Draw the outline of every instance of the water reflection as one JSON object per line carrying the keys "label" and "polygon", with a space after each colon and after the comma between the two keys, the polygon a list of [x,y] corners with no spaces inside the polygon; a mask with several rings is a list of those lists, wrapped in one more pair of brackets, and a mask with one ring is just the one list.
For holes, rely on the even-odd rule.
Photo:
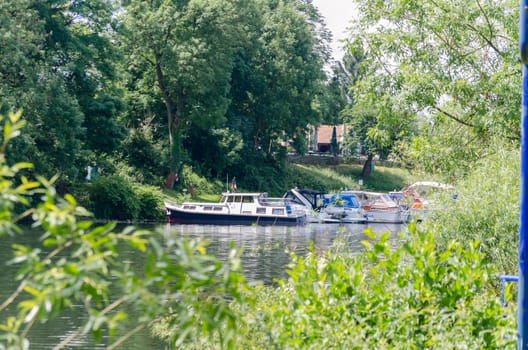
{"label": "water reflection", "polygon": [[[359,224],[340,225],[336,224],[312,224],[301,226],[250,226],[228,225],[224,226],[208,225],[178,225],[172,224],[165,227],[165,237],[168,241],[180,237],[196,238],[205,240],[209,242],[208,253],[222,259],[227,258],[232,242],[243,251],[241,258],[246,278],[253,281],[257,280],[269,284],[276,278],[287,278],[286,269],[290,261],[290,252],[303,256],[308,250],[311,243],[314,247],[314,250],[319,253],[327,250],[336,239],[344,240],[346,248],[353,253],[361,252],[362,246],[361,241],[369,238],[363,232],[370,226]],[[389,231],[395,233],[401,229],[401,225],[383,224],[370,224],[372,232],[381,233]]]}
{"label": "water reflection", "polygon": [[[367,225],[310,224],[305,226],[224,226],[202,225],[161,225],[165,240],[169,241],[181,237],[198,238],[210,241],[207,252],[221,259],[225,259],[230,250],[232,243],[243,249],[242,262],[247,280],[253,281],[257,280],[272,284],[274,278],[286,277],[285,269],[290,262],[290,251],[303,256],[312,241],[316,252],[324,252],[338,239],[344,239],[351,252],[359,252],[362,248],[361,241],[369,238],[363,233]],[[30,331],[31,349],[51,349],[71,334],[78,331],[79,327],[86,321],[86,313],[82,305],[75,305],[59,317],[44,324],[35,324]],[[13,257],[11,245],[16,243],[40,247],[38,232],[28,229],[25,234],[14,237],[1,237],[0,256],[5,263]],[[133,350],[154,349],[163,349],[164,345],[156,339],[151,338],[147,329],[127,340],[120,348]],[[17,267],[3,264],[4,271],[0,276],[0,303],[7,299],[11,292],[17,288],[18,284],[15,278]],[[114,341],[105,337],[97,344],[89,334],[80,338],[68,346],[69,349],[104,349]],[[132,262],[133,267],[141,270],[144,262],[128,245],[124,244],[119,249],[120,259]],[[397,225],[373,224],[370,228],[377,233],[399,231],[401,227]],[[152,225],[141,227],[153,230],[160,227]],[[127,330],[135,328],[132,323]],[[8,315],[0,315],[0,321],[4,321],[2,316]]]}

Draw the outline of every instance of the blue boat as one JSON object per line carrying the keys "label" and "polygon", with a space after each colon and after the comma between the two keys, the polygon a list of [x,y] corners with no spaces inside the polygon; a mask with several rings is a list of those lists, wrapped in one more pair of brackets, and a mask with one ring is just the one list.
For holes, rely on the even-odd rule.
{"label": "blue boat", "polygon": [[304,224],[306,221],[306,214],[293,211],[291,205],[285,199],[276,199],[268,198],[267,193],[263,192],[252,192],[246,193],[224,192],[219,203],[195,202],[185,202],[181,204],[167,203],[166,201],[165,206],[169,223],[190,224],[222,224],[231,225],[235,224],[244,225],[248,224],[267,225],[293,225]]}
{"label": "blue boat", "polygon": [[320,212],[327,214],[327,217],[323,220],[326,222],[355,223],[363,223],[367,220],[365,211],[362,209],[361,204],[356,194],[341,192],[343,193],[326,195],[323,200],[323,207]]}

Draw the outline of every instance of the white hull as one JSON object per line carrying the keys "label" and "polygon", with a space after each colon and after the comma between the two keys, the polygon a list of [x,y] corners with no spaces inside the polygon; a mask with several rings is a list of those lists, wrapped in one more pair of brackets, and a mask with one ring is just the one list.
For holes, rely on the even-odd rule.
{"label": "white hull", "polygon": [[371,210],[369,211],[365,211],[366,219],[367,223],[402,223],[408,221],[408,213],[400,211],[391,212]]}

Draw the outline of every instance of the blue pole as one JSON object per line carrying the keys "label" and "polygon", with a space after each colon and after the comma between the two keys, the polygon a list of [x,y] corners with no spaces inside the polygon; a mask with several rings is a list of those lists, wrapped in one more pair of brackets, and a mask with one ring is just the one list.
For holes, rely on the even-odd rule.
{"label": "blue pole", "polygon": [[528,173],[528,68],[528,25],[527,21],[528,17],[528,0],[520,0],[519,48],[522,64],[522,89],[521,112],[521,122],[520,189],[519,241],[519,279],[518,302],[518,342],[517,346],[519,350],[528,350],[528,307],[527,288],[526,283],[528,279],[528,272],[526,269],[526,261],[528,249],[528,243],[526,235],[528,215],[528,185],[526,177]]}

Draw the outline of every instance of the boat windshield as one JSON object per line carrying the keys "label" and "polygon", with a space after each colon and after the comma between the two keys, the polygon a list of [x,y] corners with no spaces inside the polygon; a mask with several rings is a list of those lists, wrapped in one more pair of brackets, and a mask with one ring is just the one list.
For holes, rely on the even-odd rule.
{"label": "boat windshield", "polygon": [[331,198],[326,198],[325,201],[327,205],[329,204],[333,205],[337,207],[358,208],[360,207],[360,203],[356,195],[352,194],[335,194],[330,197]]}

